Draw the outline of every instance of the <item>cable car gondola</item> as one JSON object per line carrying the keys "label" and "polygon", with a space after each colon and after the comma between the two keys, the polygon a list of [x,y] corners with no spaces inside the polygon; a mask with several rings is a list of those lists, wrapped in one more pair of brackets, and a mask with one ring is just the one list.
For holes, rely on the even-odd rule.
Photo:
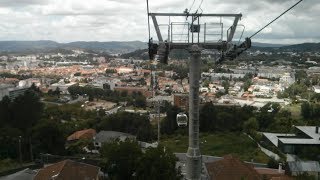
{"label": "cable car gondola", "polygon": [[181,112],[182,113],[177,114],[176,119],[178,127],[183,127],[187,126],[188,122],[188,118],[186,114]]}

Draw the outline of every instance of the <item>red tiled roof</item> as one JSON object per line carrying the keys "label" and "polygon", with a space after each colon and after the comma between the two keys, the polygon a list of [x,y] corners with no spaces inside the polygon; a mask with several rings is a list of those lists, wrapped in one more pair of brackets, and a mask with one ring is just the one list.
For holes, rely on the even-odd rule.
{"label": "red tiled roof", "polygon": [[39,170],[34,179],[35,180],[49,180],[53,179],[58,180],[98,180],[98,176],[100,169],[101,168],[91,165],[87,164],[69,160],[65,160],[48,166],[44,168]]}
{"label": "red tiled roof", "polygon": [[246,164],[238,159],[231,156],[232,155],[227,155],[229,156],[226,156],[222,159],[214,162],[206,163],[206,167],[209,174],[211,180],[238,180],[243,178],[247,180],[257,180],[261,179],[260,176],[251,165]]}
{"label": "red tiled roof", "polygon": [[96,135],[96,131],[93,129],[84,129],[86,130],[77,131],[72,134],[73,135],[68,136],[67,140],[69,141],[81,139],[91,139]]}

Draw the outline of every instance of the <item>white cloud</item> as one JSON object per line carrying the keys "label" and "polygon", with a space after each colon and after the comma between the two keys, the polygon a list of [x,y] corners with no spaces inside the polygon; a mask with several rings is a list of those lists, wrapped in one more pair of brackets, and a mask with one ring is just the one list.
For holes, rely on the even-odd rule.
{"label": "white cloud", "polygon": [[[66,42],[82,40],[88,41],[135,40],[147,41],[147,28],[146,5],[145,0],[0,0],[0,40],[34,40],[47,39],[62,42]],[[320,3],[316,0],[304,1],[292,11],[287,14],[273,24],[258,35],[256,40],[267,42],[278,43],[313,41],[319,41],[320,35],[318,21],[320,17]],[[297,1],[291,0],[260,0],[258,1],[246,0],[230,0],[221,1],[217,0],[203,0],[202,9],[204,13],[242,13],[243,17],[240,23],[246,26],[245,36],[249,36],[289,7]],[[185,8],[189,8],[194,0],[149,0],[151,12],[178,12],[182,13]],[[192,12],[196,11],[201,0],[195,0]],[[159,19],[160,23],[169,23],[167,18]],[[225,21],[224,27],[231,25],[231,19]],[[172,18],[171,21],[184,21],[184,18]],[[237,36],[241,34],[240,27]],[[155,38],[155,31],[151,33]]]}

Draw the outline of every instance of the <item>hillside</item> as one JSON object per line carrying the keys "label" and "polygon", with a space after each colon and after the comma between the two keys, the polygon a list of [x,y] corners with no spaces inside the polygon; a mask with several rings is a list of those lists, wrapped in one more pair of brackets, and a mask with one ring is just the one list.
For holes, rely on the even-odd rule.
{"label": "hillside", "polygon": [[143,49],[147,47],[146,43],[138,41],[119,42],[115,41],[107,42],[100,42],[94,41],[90,42],[80,41],[68,43],[58,43],[54,41],[0,41],[0,52],[18,53],[35,52],[50,52],[57,49],[64,49],[68,50],[73,49],[82,49],[94,51],[101,51],[111,53],[126,53],[134,51],[139,49]]}
{"label": "hillside", "polygon": [[281,47],[280,50],[286,50],[293,51],[306,52],[310,51],[312,52],[319,51],[320,49],[320,43],[305,43],[301,44],[297,44],[295,45],[285,46]]}

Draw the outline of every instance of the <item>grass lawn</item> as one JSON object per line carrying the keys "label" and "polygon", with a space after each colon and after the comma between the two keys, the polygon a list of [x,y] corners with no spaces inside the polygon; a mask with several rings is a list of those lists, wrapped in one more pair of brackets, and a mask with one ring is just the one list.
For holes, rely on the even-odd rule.
{"label": "grass lawn", "polygon": [[9,170],[14,169],[19,167],[19,163],[13,160],[9,159],[4,159],[0,160],[0,172],[3,172]]}
{"label": "grass lawn", "polygon": [[[204,133],[200,135],[200,150],[203,155],[222,156],[229,154],[231,154],[241,159],[241,160],[250,161],[253,159],[254,162],[267,163],[270,158],[264,154],[257,146],[254,141],[249,138],[245,135],[241,133],[226,133],[206,134]],[[187,151],[188,143],[188,137],[186,136],[176,135],[178,136],[172,136],[162,139],[162,144],[166,147],[170,149],[174,152],[178,152],[182,153]]]}
{"label": "grass lawn", "polygon": [[292,118],[294,119],[298,119],[302,118],[301,115],[301,104],[299,103],[297,104],[291,104],[284,107],[283,110],[289,110],[287,111],[291,112]]}

